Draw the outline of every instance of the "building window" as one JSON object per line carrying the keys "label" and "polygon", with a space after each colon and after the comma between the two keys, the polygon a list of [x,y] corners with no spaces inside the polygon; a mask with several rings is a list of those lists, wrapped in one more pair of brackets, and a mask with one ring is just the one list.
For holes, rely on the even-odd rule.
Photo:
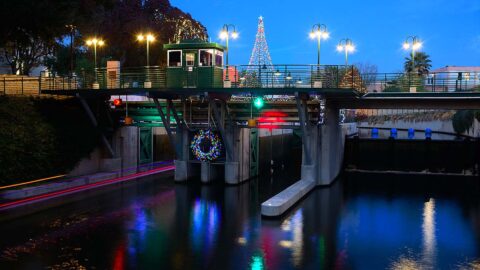
{"label": "building window", "polygon": [[182,55],[181,57],[182,52],[178,50],[179,51],[169,51],[168,54],[168,66],[171,67],[181,67],[182,65]]}
{"label": "building window", "polygon": [[215,57],[215,65],[218,66],[223,66],[223,52],[221,51],[216,50]]}
{"label": "building window", "polygon": [[199,50],[199,56],[200,54],[199,61],[199,66],[212,66],[213,56],[213,50]]}
{"label": "building window", "polygon": [[187,53],[186,56],[186,66],[194,66],[194,60],[195,56],[194,53]]}

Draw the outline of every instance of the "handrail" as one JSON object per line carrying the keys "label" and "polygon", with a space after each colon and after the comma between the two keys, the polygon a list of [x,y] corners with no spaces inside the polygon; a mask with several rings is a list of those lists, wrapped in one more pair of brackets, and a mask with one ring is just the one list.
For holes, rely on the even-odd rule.
{"label": "handrail", "polygon": [[[148,89],[183,88],[199,87],[222,88],[323,88],[336,89],[354,89],[360,92],[442,92],[465,91],[480,91],[480,72],[434,72],[426,74],[408,73],[361,73],[355,66],[332,65],[297,64],[286,64],[284,65],[231,65],[227,68],[218,66],[200,67],[180,67],[170,68],[165,66],[129,67],[119,69],[99,68],[94,72],[84,71],[76,76],[59,76],[54,73],[42,72],[39,77],[14,76],[4,76],[0,81],[0,91],[4,94],[30,95],[39,94],[43,90],[113,89],[142,88]],[[224,83],[227,71],[229,75],[229,87]],[[183,74],[179,78],[175,71]],[[211,69],[210,73],[203,71]]]}

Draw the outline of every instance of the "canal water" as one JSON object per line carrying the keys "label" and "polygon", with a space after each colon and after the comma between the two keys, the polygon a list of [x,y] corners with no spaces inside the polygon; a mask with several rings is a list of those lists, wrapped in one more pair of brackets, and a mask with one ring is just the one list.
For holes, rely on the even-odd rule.
{"label": "canal water", "polygon": [[260,203],[294,181],[298,174],[278,169],[274,174],[250,181],[238,186],[225,186],[218,182],[210,185],[190,184],[174,184],[171,172],[164,175],[59,199],[53,204],[49,201],[49,207],[24,216],[10,217],[9,213],[1,213],[0,269],[314,269],[480,269],[480,198],[477,178],[373,174],[345,174],[329,188],[317,188],[283,217],[279,219],[262,219],[260,215]]}

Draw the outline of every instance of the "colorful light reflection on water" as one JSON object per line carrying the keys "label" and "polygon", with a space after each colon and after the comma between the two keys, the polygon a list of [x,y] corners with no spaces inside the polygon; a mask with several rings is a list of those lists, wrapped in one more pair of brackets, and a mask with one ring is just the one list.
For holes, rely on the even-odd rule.
{"label": "colorful light reflection on water", "polygon": [[[0,269],[28,268],[33,265],[37,268],[60,266],[72,261],[89,268],[106,269],[366,269],[474,269],[480,265],[480,197],[475,194],[426,192],[372,192],[367,188],[360,191],[338,182],[332,187],[316,190],[280,220],[261,219],[259,212],[261,199],[256,199],[259,182],[249,182],[243,185],[232,187],[217,186],[173,185],[153,184],[157,189],[139,187],[111,197],[99,197],[89,205],[75,204],[60,211],[53,209],[8,223],[0,223],[0,229],[9,232],[1,240]],[[72,213],[82,213],[82,218]]]}

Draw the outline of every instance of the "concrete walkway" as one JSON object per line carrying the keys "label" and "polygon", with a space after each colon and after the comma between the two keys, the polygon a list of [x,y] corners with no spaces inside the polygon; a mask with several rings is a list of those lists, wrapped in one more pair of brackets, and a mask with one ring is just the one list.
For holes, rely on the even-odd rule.
{"label": "concrete walkway", "polygon": [[0,192],[0,201],[5,202],[37,196],[49,193],[82,186],[90,184],[99,183],[103,181],[136,174],[137,173],[160,168],[167,165],[171,165],[174,163],[170,162],[161,165],[161,166],[156,165],[152,166],[145,166],[114,172],[102,172],[89,175],[67,178],[62,178],[43,184],[14,189],[5,190]]}

